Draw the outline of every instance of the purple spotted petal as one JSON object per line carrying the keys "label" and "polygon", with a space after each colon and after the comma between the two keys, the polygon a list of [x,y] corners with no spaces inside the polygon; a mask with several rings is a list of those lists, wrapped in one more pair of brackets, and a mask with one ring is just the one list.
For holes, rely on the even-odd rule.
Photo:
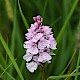
{"label": "purple spotted petal", "polygon": [[37,42],[43,35],[42,33],[39,33],[35,35],[32,40],[33,42]]}
{"label": "purple spotted petal", "polygon": [[29,71],[33,73],[37,68],[38,64],[37,63],[32,61],[33,62],[27,63],[26,62],[26,66]]}
{"label": "purple spotted petal", "polygon": [[51,57],[48,53],[44,52],[40,54],[38,60],[39,62],[43,62],[46,61],[44,62],[51,60]]}
{"label": "purple spotted petal", "polygon": [[29,53],[28,53],[24,55],[23,58],[23,59],[27,61],[27,62],[31,60],[33,55]]}
{"label": "purple spotted petal", "polygon": [[35,46],[32,47],[28,49],[27,50],[28,53],[34,54],[38,54],[38,48]]}

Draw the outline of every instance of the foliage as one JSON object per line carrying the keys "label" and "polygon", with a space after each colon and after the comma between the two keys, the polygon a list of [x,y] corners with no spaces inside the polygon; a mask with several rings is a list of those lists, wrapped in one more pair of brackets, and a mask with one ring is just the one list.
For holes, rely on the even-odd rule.
{"label": "foliage", "polygon": [[56,56],[54,56],[51,62],[53,63],[49,64],[46,63],[45,67],[45,71],[46,79],[49,80],[79,80],[80,78],[79,76],[80,74],[79,70],[80,66],[80,27],[80,9],[79,11],[80,5],[80,1],[78,0],[0,0],[0,80],[41,80],[41,75],[40,68],[39,66],[36,72],[32,74],[26,69],[25,65],[25,61],[23,60],[23,56],[25,53],[25,51],[23,47],[23,43],[25,40],[24,35],[29,27],[32,22],[33,24],[33,20],[32,17],[35,16],[40,15],[42,16],[44,20],[43,24],[49,25],[51,26],[54,33],[54,35],[57,40],[57,49],[58,50],[52,51],[56,53]]}

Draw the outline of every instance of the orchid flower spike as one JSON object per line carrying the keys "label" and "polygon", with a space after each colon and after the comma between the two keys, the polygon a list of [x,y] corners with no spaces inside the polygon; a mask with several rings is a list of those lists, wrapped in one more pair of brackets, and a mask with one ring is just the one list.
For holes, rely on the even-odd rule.
{"label": "orchid flower spike", "polygon": [[53,32],[51,30],[53,29],[49,27],[51,26],[44,26],[42,25],[43,19],[40,15],[39,16],[33,17],[33,18],[35,22],[33,25],[32,23],[30,29],[28,29],[28,33],[25,34],[26,41],[25,41],[23,45],[24,45],[24,48],[26,48],[26,53],[23,57],[24,60],[26,60],[26,66],[29,71],[33,73],[36,69],[37,69],[38,65],[48,62],[49,63],[51,63],[51,59],[52,59],[51,55],[56,55],[54,53],[50,52],[51,49],[55,50],[56,48],[57,43],[56,42],[55,38],[53,36]]}

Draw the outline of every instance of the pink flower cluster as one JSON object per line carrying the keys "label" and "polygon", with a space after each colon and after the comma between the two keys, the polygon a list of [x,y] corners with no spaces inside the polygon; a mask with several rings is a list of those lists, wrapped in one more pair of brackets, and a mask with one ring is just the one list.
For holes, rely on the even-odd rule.
{"label": "pink flower cluster", "polygon": [[50,48],[51,49],[55,50],[56,48],[56,44],[57,44],[54,37],[53,38],[53,34],[51,30],[51,29],[53,29],[48,26],[42,26],[43,17],[42,19],[41,16],[35,16],[37,17],[33,17],[33,18],[35,22],[33,25],[32,23],[30,29],[28,29],[28,33],[25,34],[27,41],[24,42],[24,48],[26,48],[26,53],[23,57],[23,59],[27,61],[26,65],[27,69],[31,72],[33,72],[37,69],[38,65],[42,64],[40,63],[45,63],[46,62],[50,63],[51,58],[52,60],[51,55],[55,55],[55,54],[50,52]]}

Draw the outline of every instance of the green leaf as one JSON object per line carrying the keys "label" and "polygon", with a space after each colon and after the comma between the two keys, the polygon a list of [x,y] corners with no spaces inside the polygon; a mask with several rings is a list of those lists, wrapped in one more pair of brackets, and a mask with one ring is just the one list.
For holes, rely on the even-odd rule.
{"label": "green leaf", "polygon": [[[71,77],[76,75],[74,72],[73,74],[69,74],[58,76],[51,76],[46,80],[51,80],[63,78]],[[78,75],[80,75],[80,72],[78,72]]]}
{"label": "green leaf", "polygon": [[0,79],[4,73],[8,74],[6,75],[9,76],[11,80],[16,80],[13,76],[6,71],[12,64],[12,62],[5,70],[1,64],[0,67],[3,71],[4,72],[0,75]]}
{"label": "green leaf", "polygon": [[80,51],[79,49],[79,54],[76,67],[76,71],[75,80],[78,80],[78,70],[80,59]]}
{"label": "green leaf", "polygon": [[26,28],[27,30],[29,27],[29,26],[24,15],[23,15],[20,5],[19,0],[18,1],[18,5],[21,16]]}
{"label": "green leaf", "polygon": [[76,7],[79,0],[75,0],[75,1],[68,15],[66,19],[60,32],[59,33],[58,37],[57,38],[57,42],[58,44],[60,40],[62,35],[64,32],[66,28],[67,24],[69,21]]}
{"label": "green leaf", "polygon": [[[13,26],[13,30],[11,36],[11,43],[10,48],[11,52],[13,55],[14,57],[15,49],[15,41],[16,37],[15,39],[16,32],[17,28],[16,30],[17,26],[16,23],[17,25],[17,5],[16,0],[15,0],[14,11],[13,9],[14,13]],[[9,68],[9,72],[12,76],[13,70],[13,66],[11,66],[10,70]],[[10,63],[10,59],[8,63],[9,65]],[[10,80],[8,76],[7,79],[8,80]]]}
{"label": "green leaf", "polygon": [[42,18],[43,17],[44,19],[44,13],[45,15],[46,8],[48,1],[49,0],[46,0],[45,3],[43,10]]}
{"label": "green leaf", "polygon": [[0,53],[0,58],[1,62],[0,65],[1,63],[5,66],[6,66],[6,62],[1,52]]}
{"label": "green leaf", "polygon": [[19,75],[21,80],[25,80],[24,79],[20,70],[12,54],[6,43],[1,34],[0,32],[0,38],[1,42],[5,49],[7,53],[7,54],[9,57],[16,70],[18,74]]}

